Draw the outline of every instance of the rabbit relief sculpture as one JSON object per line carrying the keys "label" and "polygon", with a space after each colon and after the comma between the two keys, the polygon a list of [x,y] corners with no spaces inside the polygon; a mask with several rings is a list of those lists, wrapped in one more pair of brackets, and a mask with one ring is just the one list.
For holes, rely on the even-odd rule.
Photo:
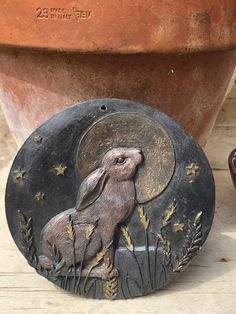
{"label": "rabbit relief sculpture", "polygon": [[[83,263],[84,272],[89,269],[91,261],[102,248],[107,248],[104,258],[104,265],[93,269],[93,276],[103,277],[107,267],[114,268],[114,251],[113,242],[116,229],[119,224],[125,221],[132,212],[136,205],[134,178],[137,171],[138,167],[143,161],[143,155],[141,150],[136,148],[115,148],[108,151],[104,156],[100,167],[88,175],[80,185],[75,207],[67,210],[55,216],[46,224],[41,233],[40,246],[41,254],[39,257],[39,263],[46,269],[50,269],[55,261],[52,252],[52,245],[55,245],[60,254],[63,261],[63,269],[68,270],[75,262],[78,266]],[[73,226],[75,238],[74,251],[71,246],[71,241],[68,236],[68,223],[70,219],[73,221]],[[87,234],[89,226],[94,227],[89,241]]]}

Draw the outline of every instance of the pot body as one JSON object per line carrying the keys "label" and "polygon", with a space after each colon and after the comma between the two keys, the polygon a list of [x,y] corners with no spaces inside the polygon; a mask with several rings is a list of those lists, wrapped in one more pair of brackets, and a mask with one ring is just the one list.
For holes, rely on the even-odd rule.
{"label": "pot body", "polygon": [[204,51],[236,48],[236,0],[222,0],[218,1],[212,0],[157,0],[111,0],[83,0],[41,0],[40,2],[29,0],[1,0],[0,21],[1,30],[0,35],[0,44],[5,46],[30,48],[91,53],[148,53],[152,52],[165,53],[187,53],[197,51]]}
{"label": "pot body", "polygon": [[85,100],[101,98],[122,98],[134,100],[149,104],[172,116],[188,130],[198,141],[202,146],[206,141],[213,126],[230,83],[236,64],[236,50],[206,52],[185,54],[147,54],[115,55],[111,54],[87,55],[74,53],[44,52],[28,50],[1,49],[0,54],[0,101],[11,130],[20,145],[33,130],[57,112],[74,104]]}

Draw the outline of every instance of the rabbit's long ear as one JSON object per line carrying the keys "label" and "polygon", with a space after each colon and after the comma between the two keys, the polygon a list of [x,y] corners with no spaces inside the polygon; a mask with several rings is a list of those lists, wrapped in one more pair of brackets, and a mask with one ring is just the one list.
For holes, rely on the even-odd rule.
{"label": "rabbit's long ear", "polygon": [[98,168],[98,169],[94,171],[86,177],[82,183],[81,184],[78,192],[76,204],[76,210],[79,211],[84,209],[96,201],[101,194],[105,185],[107,178],[107,176],[106,171],[102,168]]}

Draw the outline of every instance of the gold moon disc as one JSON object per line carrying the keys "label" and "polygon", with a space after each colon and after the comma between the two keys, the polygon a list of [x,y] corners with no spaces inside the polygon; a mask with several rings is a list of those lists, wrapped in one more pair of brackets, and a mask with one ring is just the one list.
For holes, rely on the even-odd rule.
{"label": "gold moon disc", "polygon": [[167,186],[171,179],[175,168],[175,155],[173,145],[169,136],[161,125],[144,114],[126,112],[107,115],[99,120],[90,127],[81,140],[77,153],[77,164],[79,176],[83,179],[90,173],[101,165],[102,158],[108,150],[116,147],[141,148],[144,156],[144,162],[139,168],[135,178],[136,198],[139,203],[145,203],[159,195]]}

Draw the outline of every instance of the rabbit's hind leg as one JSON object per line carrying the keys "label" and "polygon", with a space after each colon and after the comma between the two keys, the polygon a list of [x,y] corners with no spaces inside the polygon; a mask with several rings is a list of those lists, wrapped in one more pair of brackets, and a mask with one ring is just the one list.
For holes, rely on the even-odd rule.
{"label": "rabbit's hind leg", "polygon": [[52,268],[53,264],[53,261],[46,256],[45,255],[41,255],[39,256],[38,257],[38,261],[40,265],[41,266],[45,269],[49,269],[48,270]]}

